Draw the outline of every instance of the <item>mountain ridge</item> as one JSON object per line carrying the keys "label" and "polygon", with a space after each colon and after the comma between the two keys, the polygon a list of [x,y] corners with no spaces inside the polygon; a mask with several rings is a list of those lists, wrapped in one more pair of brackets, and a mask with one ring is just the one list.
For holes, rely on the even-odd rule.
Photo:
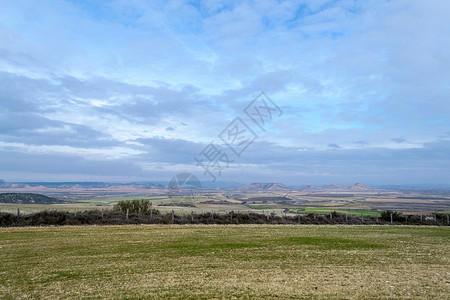
{"label": "mountain ridge", "polygon": [[258,190],[256,189],[263,190],[288,190],[289,188],[282,183],[253,183],[246,185],[239,188],[239,189]]}

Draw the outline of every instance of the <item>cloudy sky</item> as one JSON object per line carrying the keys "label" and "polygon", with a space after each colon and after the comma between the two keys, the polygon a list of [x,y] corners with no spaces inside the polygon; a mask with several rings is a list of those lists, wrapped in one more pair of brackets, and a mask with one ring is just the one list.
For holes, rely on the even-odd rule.
{"label": "cloudy sky", "polygon": [[[193,173],[201,180],[210,181],[213,173],[217,180],[281,182],[298,185],[360,182],[371,185],[449,183],[450,173],[450,2],[442,0],[349,0],[249,1],[65,0],[0,0],[0,178],[11,181],[115,181],[168,180],[181,171]],[[234,155],[220,137],[237,116],[257,136],[239,156]],[[246,116],[244,110],[263,91],[282,112],[273,115],[262,130]],[[208,173],[194,160],[211,150],[211,141],[231,163],[211,164]]]}

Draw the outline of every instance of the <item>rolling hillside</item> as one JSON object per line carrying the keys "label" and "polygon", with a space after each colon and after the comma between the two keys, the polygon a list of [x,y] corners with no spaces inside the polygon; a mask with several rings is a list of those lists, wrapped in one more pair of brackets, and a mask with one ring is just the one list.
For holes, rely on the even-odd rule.
{"label": "rolling hillside", "polygon": [[52,204],[63,203],[63,201],[40,194],[30,193],[0,193],[0,203],[9,203],[32,204]]}

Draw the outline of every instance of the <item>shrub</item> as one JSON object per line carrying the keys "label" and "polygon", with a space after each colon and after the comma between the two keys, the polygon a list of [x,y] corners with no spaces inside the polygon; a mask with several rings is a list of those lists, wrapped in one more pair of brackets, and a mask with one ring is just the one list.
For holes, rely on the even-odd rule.
{"label": "shrub", "polygon": [[12,226],[14,223],[17,217],[15,215],[8,213],[4,212],[0,212],[0,226]]}
{"label": "shrub", "polygon": [[438,220],[442,220],[447,218],[446,214],[442,213],[435,213],[436,217]]}
{"label": "shrub", "polygon": [[32,214],[26,217],[25,217],[27,225],[37,226],[38,225],[65,225],[65,223],[67,219],[67,213],[63,212],[53,211],[49,211],[45,210],[47,211],[43,211]]}
{"label": "shrub", "polygon": [[141,199],[142,200],[133,200],[121,201],[117,203],[114,207],[114,210],[117,211],[126,212],[128,209],[129,213],[132,213],[148,215],[149,215],[151,210],[153,215],[158,215],[161,213],[157,210],[152,208],[152,204],[150,201]]}
{"label": "shrub", "polygon": [[407,219],[406,218],[396,211],[386,210],[381,212],[381,218],[386,221],[389,221],[389,223],[391,219],[391,215],[392,213],[392,217],[393,221],[402,222],[403,222]]}

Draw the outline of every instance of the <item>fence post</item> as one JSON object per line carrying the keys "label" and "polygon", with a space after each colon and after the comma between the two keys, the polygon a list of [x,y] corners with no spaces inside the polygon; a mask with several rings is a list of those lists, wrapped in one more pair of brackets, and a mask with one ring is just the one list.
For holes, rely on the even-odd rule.
{"label": "fence post", "polygon": [[103,220],[104,216],[103,207],[102,209],[101,207],[101,217]]}
{"label": "fence post", "polygon": [[231,211],[231,220],[233,220],[233,211]]}
{"label": "fence post", "polygon": [[20,217],[20,208],[18,208],[17,211],[17,219],[21,218]]}
{"label": "fence post", "polygon": [[214,211],[212,209],[211,214],[211,219],[214,219]]}
{"label": "fence post", "polygon": [[75,209],[74,214],[75,218],[77,215],[77,211]]}
{"label": "fence post", "polygon": [[423,215],[421,213],[420,217],[420,221],[422,224],[423,219]]}
{"label": "fence post", "polygon": [[438,222],[437,221],[437,218],[435,213],[434,215],[434,223]]}
{"label": "fence post", "polygon": [[313,218],[316,219],[316,214],[317,213],[313,212]]}
{"label": "fence post", "polygon": [[376,223],[378,223],[378,212],[376,212]]}
{"label": "fence post", "polygon": [[129,209],[127,209],[126,212],[126,220],[128,220],[129,214]]}
{"label": "fence post", "polygon": [[299,225],[301,223],[300,219],[300,215],[299,212],[297,212],[298,220]]}
{"label": "fence post", "polygon": [[191,220],[193,223],[193,211],[191,209]]}
{"label": "fence post", "polygon": [[363,224],[364,222],[364,218],[363,213],[361,213],[361,218]]}
{"label": "fence post", "polygon": [[332,220],[332,212],[330,210],[330,220]]}
{"label": "fence post", "polygon": [[447,215],[447,224],[449,224],[450,223],[450,219],[448,213]]}
{"label": "fence post", "polygon": [[153,210],[151,207],[150,212],[150,221],[152,221],[152,210]]}
{"label": "fence post", "polygon": [[390,213],[390,223],[393,224],[393,215],[394,214]]}
{"label": "fence post", "polygon": [[345,223],[349,222],[348,221],[348,213],[346,213],[345,218]]}

